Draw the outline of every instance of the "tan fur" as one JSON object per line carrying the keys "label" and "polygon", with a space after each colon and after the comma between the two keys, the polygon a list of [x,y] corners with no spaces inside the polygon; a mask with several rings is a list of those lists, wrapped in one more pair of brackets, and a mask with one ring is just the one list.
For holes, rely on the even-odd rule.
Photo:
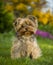
{"label": "tan fur", "polygon": [[11,48],[11,58],[16,59],[16,58],[25,57],[29,57],[35,59],[36,59],[41,56],[41,51],[37,43],[34,33],[34,31],[36,31],[38,26],[37,19],[35,17],[28,15],[30,16],[28,16],[25,18],[17,18],[14,23],[13,25],[14,25],[15,30],[17,34],[17,36],[13,42],[13,44]]}

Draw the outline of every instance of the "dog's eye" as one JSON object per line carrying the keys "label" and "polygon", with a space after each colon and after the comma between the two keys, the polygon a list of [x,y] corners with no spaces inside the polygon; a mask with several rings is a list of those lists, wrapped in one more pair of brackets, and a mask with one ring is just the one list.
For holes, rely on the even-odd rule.
{"label": "dog's eye", "polygon": [[23,24],[22,27],[24,27]]}

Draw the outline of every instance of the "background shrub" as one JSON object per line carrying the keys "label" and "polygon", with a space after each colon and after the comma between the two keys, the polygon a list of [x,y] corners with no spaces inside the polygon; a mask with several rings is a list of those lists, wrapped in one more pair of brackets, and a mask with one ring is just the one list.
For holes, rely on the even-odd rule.
{"label": "background shrub", "polygon": [[11,28],[12,30],[12,24],[14,17],[13,12],[8,12],[5,10],[4,3],[0,1],[0,32],[9,31]]}
{"label": "background shrub", "polygon": [[38,28],[43,31],[49,32],[49,33],[53,34],[53,26],[50,26],[50,24],[44,25],[40,23],[39,22],[39,27]]}

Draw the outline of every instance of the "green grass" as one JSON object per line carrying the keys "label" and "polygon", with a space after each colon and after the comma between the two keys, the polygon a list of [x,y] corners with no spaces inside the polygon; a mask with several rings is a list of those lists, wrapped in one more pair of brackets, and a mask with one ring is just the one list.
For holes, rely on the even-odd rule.
{"label": "green grass", "polygon": [[14,60],[11,59],[10,55],[10,51],[12,44],[12,40],[14,36],[14,34],[11,34],[14,32],[10,32],[8,33],[0,34],[0,65],[53,65],[53,40],[47,39],[46,37],[46,39],[38,37],[38,39],[37,37],[38,43],[42,51],[42,57],[39,58],[35,60],[35,59],[26,58],[25,56],[25,58],[21,58]]}

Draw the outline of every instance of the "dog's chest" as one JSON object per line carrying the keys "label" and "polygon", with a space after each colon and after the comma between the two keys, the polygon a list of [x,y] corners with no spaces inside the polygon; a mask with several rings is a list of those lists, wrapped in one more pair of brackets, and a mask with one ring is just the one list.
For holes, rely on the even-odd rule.
{"label": "dog's chest", "polygon": [[29,41],[30,42],[34,42],[35,40],[35,36],[31,35],[33,36],[25,37],[27,36],[18,37],[19,42],[23,43],[27,43]]}

